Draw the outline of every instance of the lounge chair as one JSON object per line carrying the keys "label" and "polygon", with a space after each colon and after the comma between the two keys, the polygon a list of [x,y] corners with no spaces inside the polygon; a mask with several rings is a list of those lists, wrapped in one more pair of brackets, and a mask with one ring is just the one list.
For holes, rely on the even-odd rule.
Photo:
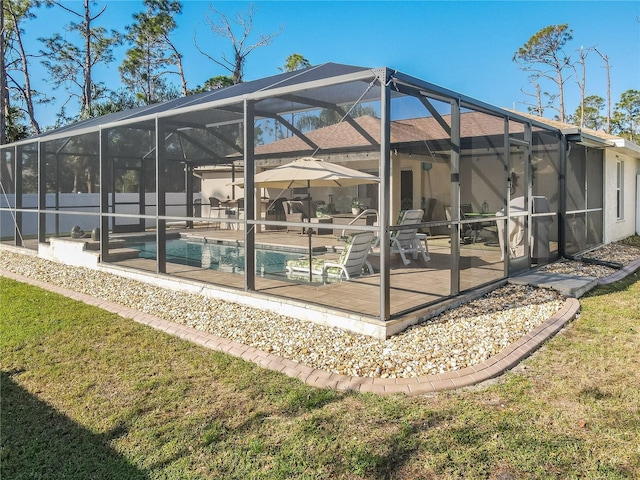
{"label": "lounge chair", "polygon": [[[349,280],[362,274],[365,268],[369,274],[373,274],[373,267],[367,259],[369,253],[374,239],[374,232],[362,232],[348,236],[345,242],[345,248],[337,261],[333,262],[324,260],[320,258],[313,258],[311,268],[312,274],[321,276],[325,279],[330,278]],[[309,271],[309,258],[301,258],[286,261],[286,270],[288,275],[292,276],[303,274],[308,277]]]}
{"label": "lounge chair", "polygon": [[[399,253],[404,264],[407,265],[411,263],[411,260],[407,258],[407,254],[411,253],[414,261],[418,259],[418,254],[421,254],[425,263],[429,261],[428,248],[426,234],[418,232],[418,227],[413,228],[402,228],[391,232],[390,239],[390,253]],[[404,226],[421,223],[424,211],[420,209],[414,210],[405,210],[401,211],[397,224],[397,226]]]}

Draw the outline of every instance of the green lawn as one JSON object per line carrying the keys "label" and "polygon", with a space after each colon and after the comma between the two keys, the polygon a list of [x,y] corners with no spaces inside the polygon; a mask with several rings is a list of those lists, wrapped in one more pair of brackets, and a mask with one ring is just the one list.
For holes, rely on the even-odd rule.
{"label": "green lawn", "polygon": [[548,478],[640,478],[640,283],[634,274],[628,280],[595,290],[583,300],[580,317],[526,362],[491,385],[426,397],[385,397],[314,389],[292,379],[220,353],[215,353],[103,311],[27,285],[0,278],[0,312],[1,426],[0,477],[4,479],[210,479],[463,478],[529,479]]}

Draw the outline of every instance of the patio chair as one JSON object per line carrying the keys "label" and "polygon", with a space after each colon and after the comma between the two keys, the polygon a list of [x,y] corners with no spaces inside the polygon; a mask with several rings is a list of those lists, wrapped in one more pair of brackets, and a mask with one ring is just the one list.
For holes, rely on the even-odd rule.
{"label": "patio chair", "polygon": [[[477,224],[460,224],[460,243],[462,244],[475,243],[479,237],[479,233],[482,228],[479,223]],[[466,220],[465,211],[471,212],[471,205],[467,204],[465,205],[460,205],[460,220]],[[444,208],[445,214],[445,219],[448,221],[452,221],[451,206],[445,204]]]}
{"label": "patio chair", "polygon": [[[266,213],[266,220],[275,221],[286,221],[285,210],[284,203],[286,202],[286,198],[277,198],[269,203]],[[282,230],[286,228],[286,227],[275,226],[267,225],[264,230]]]}
{"label": "patio chair", "polygon": [[[240,220],[244,218],[244,210],[245,212],[244,203],[245,199],[242,197],[233,200],[227,201],[226,215],[228,219]],[[227,228],[234,230],[238,230],[242,228],[242,223],[237,223],[228,223]]]}
{"label": "patio chair", "polygon": [[[221,202],[218,198],[211,196],[213,197],[209,197],[209,219],[213,218],[217,219],[221,218],[221,213],[226,213],[226,207],[221,206]],[[212,224],[213,228],[219,228],[220,222],[213,221]]]}
{"label": "patio chair", "polygon": [[[404,228],[393,231],[390,236],[390,253],[399,253],[405,266],[410,264],[411,260],[407,258],[407,254],[411,253],[414,261],[418,259],[418,255],[420,254],[425,263],[431,260],[428,254],[427,238],[426,234],[418,232],[418,227],[413,228]],[[404,226],[418,224],[422,221],[424,211],[419,208],[414,210],[405,210],[401,211],[398,219],[397,226]],[[379,238],[376,242],[376,246],[379,244]]]}
{"label": "patio chair", "polygon": [[[430,222],[434,220],[434,214],[436,203],[437,202],[435,198],[429,198],[424,202],[425,206],[425,213],[423,217],[423,222]],[[432,227],[426,227],[426,231],[427,231],[429,235],[432,235]]]}
{"label": "patio chair", "polygon": [[[483,228],[482,223],[474,223],[470,224],[462,224],[464,233],[463,237],[463,241],[469,238],[472,244],[479,240],[482,240],[481,236],[481,232]],[[467,214],[473,213],[473,209],[471,204],[460,204],[460,216],[461,220],[468,220]]]}
{"label": "patio chair", "polygon": [[[312,261],[311,270],[313,274],[322,276],[325,281],[329,278],[349,280],[354,277],[360,276],[365,269],[369,274],[373,274],[373,268],[371,264],[367,259],[369,253],[371,249],[374,238],[373,232],[362,232],[348,236],[345,242],[345,247],[338,260],[334,262],[315,257]],[[310,267],[308,258],[301,258],[286,261],[286,271],[289,276],[302,275],[308,276]]]}
{"label": "patio chair", "polygon": [[[318,205],[324,204],[324,201],[312,201],[310,206],[308,200],[289,200],[282,203],[284,210],[287,223],[288,222],[294,222],[298,223],[311,221],[310,219],[316,217],[316,212]],[[299,233],[305,233],[305,229],[302,227],[287,226],[287,232],[291,231]],[[311,212],[309,212],[309,208],[311,208]]]}
{"label": "patio chair", "polygon": [[[288,201],[284,201],[282,205],[283,205],[285,213],[286,221],[291,222],[300,223],[309,218],[307,210],[308,209],[304,202],[300,200],[290,200]],[[294,232],[303,233],[303,228],[294,226],[287,226],[287,233]]]}

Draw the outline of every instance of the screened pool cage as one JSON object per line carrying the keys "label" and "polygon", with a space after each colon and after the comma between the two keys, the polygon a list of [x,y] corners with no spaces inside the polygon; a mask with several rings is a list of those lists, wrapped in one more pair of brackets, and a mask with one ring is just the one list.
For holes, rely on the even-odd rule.
{"label": "screened pool cage", "polygon": [[[95,251],[101,263],[127,270],[147,272],[281,300],[386,325],[417,318],[464,293],[496,285],[508,277],[602,243],[602,152],[570,143],[560,131],[516,113],[496,108],[387,68],[375,69],[333,64],[323,65],[83,121],[1,148],[1,243],[31,249],[45,249],[58,241],[81,242],[85,251]],[[310,156],[376,177],[378,181],[352,185],[255,185],[255,174]],[[352,238],[367,231],[373,238],[362,269],[346,276],[339,270],[322,272],[322,264],[349,261]],[[297,275],[291,266],[311,253],[312,275]],[[418,210],[410,223],[401,222],[403,212]]]}

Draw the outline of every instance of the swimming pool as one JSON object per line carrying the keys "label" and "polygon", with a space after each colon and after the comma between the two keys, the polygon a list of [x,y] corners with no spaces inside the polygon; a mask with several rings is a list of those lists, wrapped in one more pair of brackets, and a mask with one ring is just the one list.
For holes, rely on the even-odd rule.
{"label": "swimming pool", "polygon": [[[166,242],[166,258],[167,262],[234,273],[244,273],[244,247],[239,246],[187,241],[182,239],[173,239]],[[264,249],[256,249],[256,274],[284,274],[286,260],[300,258],[303,254],[281,252]],[[140,258],[153,259],[157,258],[155,241],[133,243],[129,246],[140,251]]]}

